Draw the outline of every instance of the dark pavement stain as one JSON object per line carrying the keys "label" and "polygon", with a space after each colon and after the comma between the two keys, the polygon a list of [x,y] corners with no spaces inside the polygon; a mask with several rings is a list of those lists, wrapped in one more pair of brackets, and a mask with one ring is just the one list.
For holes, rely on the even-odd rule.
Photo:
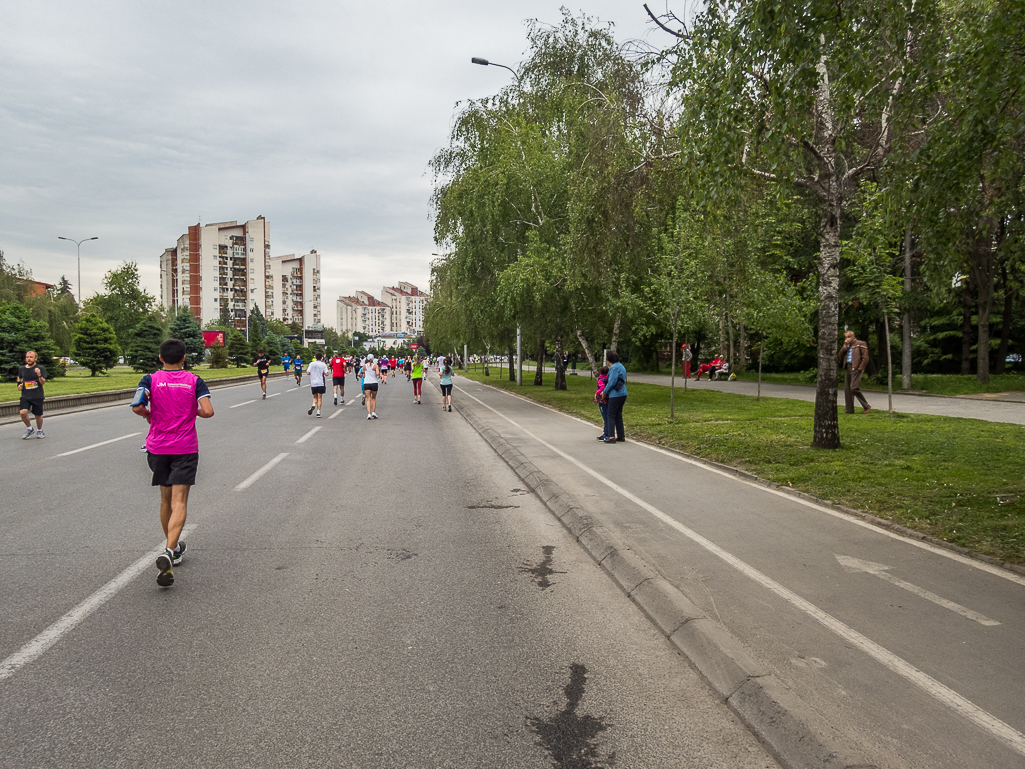
{"label": "dark pavement stain", "polygon": [[470,505],[466,508],[471,510],[484,509],[493,509],[497,510],[517,508],[520,506],[518,505],[505,505],[493,503],[484,503],[486,504]]}
{"label": "dark pavement stain", "polygon": [[589,715],[578,715],[576,711],[584,694],[588,668],[581,664],[572,664],[570,683],[564,689],[567,699],[566,707],[549,720],[527,717],[528,726],[539,736],[539,744],[549,753],[554,769],[602,769],[615,763],[615,751],[603,758],[599,755],[598,748],[593,742],[599,734],[607,730],[608,726],[603,720]]}
{"label": "dark pavement stain", "polygon": [[551,587],[553,583],[548,578],[554,574],[563,574],[567,572],[552,570],[552,563],[555,546],[544,546],[542,549],[544,556],[540,564],[533,566],[527,564],[519,568],[519,572],[531,575],[535,582],[542,590]]}
{"label": "dark pavement stain", "polygon": [[388,553],[390,558],[395,561],[405,561],[417,556],[419,555],[404,548],[402,549],[388,549]]}
{"label": "dark pavement stain", "polygon": [[525,495],[529,493],[526,490],[518,488],[514,488],[510,490],[510,492],[519,495]]}

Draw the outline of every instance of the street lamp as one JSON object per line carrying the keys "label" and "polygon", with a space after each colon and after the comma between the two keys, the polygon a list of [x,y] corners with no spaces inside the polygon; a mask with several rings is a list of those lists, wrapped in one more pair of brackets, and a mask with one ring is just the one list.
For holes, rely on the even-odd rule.
{"label": "street lamp", "polygon": [[79,241],[61,236],[58,236],[60,239],[76,243],[78,257],[78,302],[81,306],[81,273],[80,250],[80,245],[84,242],[98,239],[98,237],[87,238]]}
{"label": "street lamp", "polygon": [[493,62],[491,62],[487,59],[479,57],[472,57],[471,61],[474,64],[485,66],[495,66],[504,68],[511,72],[516,79],[519,86],[520,84],[520,78],[516,71],[507,66]]}

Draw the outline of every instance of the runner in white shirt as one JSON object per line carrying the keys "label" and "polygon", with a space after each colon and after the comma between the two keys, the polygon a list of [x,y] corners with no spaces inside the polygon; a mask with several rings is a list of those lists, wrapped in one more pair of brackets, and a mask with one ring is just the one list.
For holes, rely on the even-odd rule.
{"label": "runner in white shirt", "polygon": [[326,377],[328,370],[327,365],[322,361],[323,354],[319,352],[315,354],[315,360],[308,366],[308,372],[313,400],[313,403],[307,413],[311,416],[316,409],[317,418],[321,418],[321,411],[323,395],[326,391]]}
{"label": "runner in white shirt", "polygon": [[363,386],[366,400],[367,412],[367,419],[377,419],[376,408],[377,395],[381,373],[379,365],[372,354],[368,354],[363,368],[364,380]]}

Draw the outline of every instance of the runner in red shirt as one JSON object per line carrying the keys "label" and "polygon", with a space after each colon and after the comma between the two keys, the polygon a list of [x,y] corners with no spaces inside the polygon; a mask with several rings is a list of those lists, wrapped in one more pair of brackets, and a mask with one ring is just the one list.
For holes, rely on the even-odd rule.
{"label": "runner in red shirt", "polygon": [[346,360],[337,353],[330,361],[332,372],[332,378],[334,397],[334,405],[344,404],[344,385],[346,366]]}

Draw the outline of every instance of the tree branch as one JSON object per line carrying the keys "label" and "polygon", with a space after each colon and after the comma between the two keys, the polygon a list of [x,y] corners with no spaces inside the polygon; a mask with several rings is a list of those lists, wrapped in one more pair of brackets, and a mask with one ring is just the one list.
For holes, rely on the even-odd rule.
{"label": "tree branch", "polygon": [[689,39],[689,35],[678,32],[671,29],[661,22],[648,7],[645,3],[643,7],[653,21],[663,30],[677,38],[687,40]]}

